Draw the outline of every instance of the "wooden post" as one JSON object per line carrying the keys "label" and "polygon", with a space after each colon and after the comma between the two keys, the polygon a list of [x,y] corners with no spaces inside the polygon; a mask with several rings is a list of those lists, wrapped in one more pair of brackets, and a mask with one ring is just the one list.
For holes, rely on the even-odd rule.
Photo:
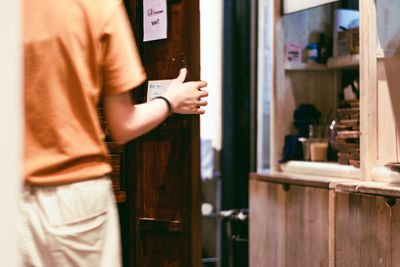
{"label": "wooden post", "polygon": [[377,69],[376,46],[376,7],[375,0],[364,0],[359,2],[360,4],[360,89],[360,125],[361,135],[360,142],[361,178],[363,180],[372,180],[372,168],[376,165],[378,145],[377,140]]}
{"label": "wooden post", "polygon": [[280,14],[281,0],[270,0],[269,2],[271,6],[270,8],[272,17],[271,22],[272,20],[271,51],[271,55],[276,55],[271,63],[271,68],[272,72],[271,81],[272,86],[271,91],[271,122],[270,131],[271,135],[270,140],[272,141],[270,145],[271,149],[271,171],[279,171],[279,165],[277,161],[281,154],[281,149],[283,142],[279,140],[282,139],[281,133],[279,125],[277,125],[277,121],[276,117],[279,112],[279,107],[277,106],[278,94],[277,90],[278,82],[277,83],[278,77],[277,67],[279,63],[278,55],[276,54],[277,48],[277,42],[282,41],[277,39],[281,37],[283,41],[283,35],[281,36],[277,37],[277,33],[282,32],[282,30],[279,31],[277,28],[283,26],[278,22],[282,19]]}

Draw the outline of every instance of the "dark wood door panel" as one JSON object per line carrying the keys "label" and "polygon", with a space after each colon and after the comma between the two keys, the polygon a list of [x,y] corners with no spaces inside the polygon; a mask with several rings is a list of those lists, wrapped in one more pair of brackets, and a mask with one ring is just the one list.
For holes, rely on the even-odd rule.
{"label": "dark wood door panel", "polygon": [[146,136],[141,139],[139,147],[139,157],[146,163],[143,167],[140,179],[140,187],[142,190],[142,200],[138,209],[142,211],[142,216],[148,218],[154,218],[174,221],[175,220],[182,220],[184,212],[187,211],[187,203],[185,202],[188,183],[190,176],[187,172],[190,166],[189,157],[190,150],[181,149],[185,147],[190,147],[190,133],[188,128],[176,131],[164,129],[157,130]]}
{"label": "dark wood door panel", "polygon": [[[127,145],[125,150],[124,171],[126,177],[127,199],[127,206],[129,222],[124,244],[125,250],[125,266],[169,266],[190,267],[201,266],[201,244],[200,235],[201,231],[200,194],[200,147],[199,116],[193,116],[173,115],[157,128],[148,134],[137,139]],[[199,6],[198,0],[167,0],[168,10],[168,39],[147,42],[143,42],[143,1],[135,0],[124,0],[147,75],[148,80],[172,79],[178,75],[179,69],[183,66],[182,58],[188,70],[187,81],[200,79],[200,29]],[[146,101],[146,91],[147,83],[133,91],[133,99],[136,104]]]}
{"label": "dark wood door panel", "polygon": [[[164,266],[164,259],[171,264],[166,266],[196,266],[191,263],[197,256],[200,265],[199,255],[194,254],[194,243],[200,245],[198,237],[200,233],[200,225],[199,182],[200,178],[199,169],[199,123],[198,116],[184,116],[174,115],[157,128],[148,134],[139,138],[127,146],[127,151],[130,151],[127,166],[128,173],[129,202],[131,206],[131,222],[135,224],[135,249],[131,243],[130,251],[135,254],[136,266]],[[158,250],[150,250],[151,244],[156,241],[151,239],[157,236]],[[173,245],[181,253],[170,252]],[[179,262],[175,256],[179,254],[181,256]],[[161,243],[166,246],[162,251]],[[149,246],[147,251],[144,246]]]}
{"label": "dark wood door panel", "polygon": [[[167,39],[158,40],[149,42],[142,42],[143,38],[143,31],[142,27],[136,27],[137,32],[136,37],[138,41],[146,71],[148,75],[148,80],[157,79],[170,79],[176,77],[180,68],[182,67],[181,58],[184,57],[186,65],[189,71],[188,76],[188,80],[198,80],[200,77],[200,28],[199,5],[198,0],[187,0],[183,1],[169,1],[167,10],[168,22],[168,35]],[[136,9],[138,16],[133,20],[142,26],[142,1],[139,1]]]}
{"label": "dark wood door panel", "polygon": [[182,260],[182,258],[188,258],[187,251],[184,249],[186,245],[185,242],[186,242],[184,234],[171,233],[157,232],[141,232],[141,245],[138,249],[143,255],[138,265],[145,267],[152,267],[156,266],[165,267],[187,267],[187,260]]}

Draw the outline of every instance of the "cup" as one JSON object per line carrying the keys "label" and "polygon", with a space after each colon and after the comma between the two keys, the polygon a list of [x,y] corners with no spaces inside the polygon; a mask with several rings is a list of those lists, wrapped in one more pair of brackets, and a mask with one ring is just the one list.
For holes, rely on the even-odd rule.
{"label": "cup", "polygon": [[328,140],[326,139],[316,139],[310,142],[310,153],[311,161],[327,161],[328,144]]}

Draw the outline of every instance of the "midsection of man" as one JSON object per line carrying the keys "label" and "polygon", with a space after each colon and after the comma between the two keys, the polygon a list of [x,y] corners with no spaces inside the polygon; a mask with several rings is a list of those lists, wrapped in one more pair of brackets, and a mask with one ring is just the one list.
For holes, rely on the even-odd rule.
{"label": "midsection of man", "polygon": [[113,0],[89,1],[91,0],[72,1],[60,0],[56,1],[36,0],[25,0],[24,5],[24,30],[25,114],[25,182],[29,184],[62,184],[102,176],[110,172],[111,168],[107,161],[107,149],[103,142],[104,137],[97,115],[96,108],[100,97],[119,93],[130,90],[144,81],[145,75],[127,20],[122,2]]}

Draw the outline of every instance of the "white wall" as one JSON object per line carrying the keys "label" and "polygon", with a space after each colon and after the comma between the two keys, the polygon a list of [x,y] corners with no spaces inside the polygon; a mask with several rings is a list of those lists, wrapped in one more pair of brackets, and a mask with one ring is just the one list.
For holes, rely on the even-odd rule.
{"label": "white wall", "polygon": [[222,107],[221,103],[222,87],[222,42],[223,34],[222,30],[223,20],[223,0],[200,0],[201,40],[201,79],[208,82],[207,90],[209,91],[208,104],[205,114],[201,116],[201,139],[211,139],[213,148],[221,150]]}
{"label": "white wall", "polygon": [[1,127],[0,136],[0,162],[1,166],[0,189],[0,265],[9,267],[18,266],[18,255],[16,247],[16,226],[18,213],[17,202],[21,178],[22,124],[22,87],[21,75],[22,71],[20,33],[21,27],[20,0],[0,1],[0,31],[1,35],[0,50],[0,123]]}

